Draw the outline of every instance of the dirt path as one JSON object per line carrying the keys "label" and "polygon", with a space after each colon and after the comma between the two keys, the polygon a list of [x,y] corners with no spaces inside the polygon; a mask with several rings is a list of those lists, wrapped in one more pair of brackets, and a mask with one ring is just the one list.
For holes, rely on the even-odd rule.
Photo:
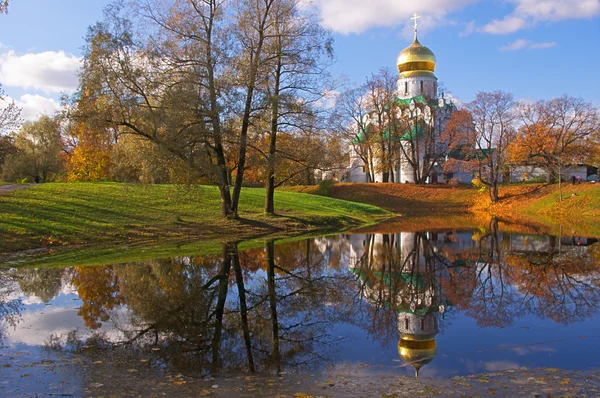
{"label": "dirt path", "polygon": [[2,195],[21,189],[30,187],[36,184],[10,184],[8,185],[0,185],[0,195]]}

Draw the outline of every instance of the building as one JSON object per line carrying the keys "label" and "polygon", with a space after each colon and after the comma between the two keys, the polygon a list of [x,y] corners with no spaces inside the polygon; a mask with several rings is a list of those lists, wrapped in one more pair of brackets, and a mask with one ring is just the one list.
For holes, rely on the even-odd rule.
{"label": "building", "polygon": [[[397,59],[398,76],[395,106],[395,121],[389,122],[390,127],[378,137],[380,141],[387,141],[387,161],[381,160],[386,150],[380,150],[385,144],[371,140],[369,144],[360,132],[352,143],[350,164],[343,179],[350,182],[367,182],[426,183],[446,182],[454,177],[462,182],[471,182],[472,172],[454,171],[443,167],[448,160],[448,146],[441,137],[445,123],[456,108],[451,101],[445,99],[443,93],[438,97],[438,80],[435,74],[436,58],[433,52],[419,42],[417,35],[416,14],[415,16],[415,32],[413,44],[401,51]],[[368,131],[369,126],[373,124],[371,115],[366,115],[363,121],[362,131]]]}

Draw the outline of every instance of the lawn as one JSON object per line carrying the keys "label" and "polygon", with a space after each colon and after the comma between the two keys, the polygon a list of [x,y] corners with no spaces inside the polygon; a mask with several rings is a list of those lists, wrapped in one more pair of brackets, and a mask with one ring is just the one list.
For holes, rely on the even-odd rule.
{"label": "lawn", "polygon": [[288,192],[277,192],[274,199],[278,216],[270,217],[263,214],[265,190],[258,188],[243,188],[240,206],[241,221],[224,220],[220,215],[220,199],[217,187],[203,186],[184,187],[169,185],[132,185],[116,183],[53,183],[39,185],[0,196],[0,237],[2,244],[0,252],[4,253],[31,249],[72,245],[129,243],[136,244],[186,240],[206,241],[239,240],[275,233],[291,234],[320,229],[337,229],[376,222],[388,217],[389,213],[373,206],[311,195]]}

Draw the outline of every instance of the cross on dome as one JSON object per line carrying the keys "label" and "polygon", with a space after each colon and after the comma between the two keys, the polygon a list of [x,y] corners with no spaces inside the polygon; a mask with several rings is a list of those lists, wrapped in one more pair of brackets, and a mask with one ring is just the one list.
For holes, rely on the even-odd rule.
{"label": "cross on dome", "polygon": [[422,17],[420,16],[416,13],[414,13],[412,18],[409,19],[414,20],[414,28],[415,36],[416,38],[417,28],[417,20]]}

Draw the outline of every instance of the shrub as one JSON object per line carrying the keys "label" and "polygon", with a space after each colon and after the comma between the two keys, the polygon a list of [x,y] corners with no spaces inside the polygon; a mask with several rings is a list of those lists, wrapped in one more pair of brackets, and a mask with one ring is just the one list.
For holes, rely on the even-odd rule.
{"label": "shrub", "polygon": [[332,180],[328,179],[329,180],[323,180],[319,183],[317,191],[315,192],[317,195],[326,196],[330,196],[334,183]]}
{"label": "shrub", "polygon": [[486,192],[487,188],[485,184],[478,178],[474,178],[472,179],[472,183],[477,189],[478,187],[479,192],[482,193]]}
{"label": "shrub", "polygon": [[460,182],[457,178],[453,178],[449,180],[448,185],[452,186],[453,187],[457,187],[460,183]]}

